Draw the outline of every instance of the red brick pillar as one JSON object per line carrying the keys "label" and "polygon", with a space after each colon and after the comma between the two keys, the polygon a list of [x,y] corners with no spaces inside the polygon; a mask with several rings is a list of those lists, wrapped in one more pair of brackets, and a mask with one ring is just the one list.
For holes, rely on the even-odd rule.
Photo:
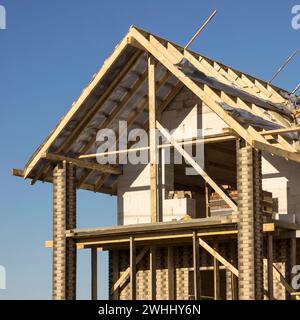
{"label": "red brick pillar", "polygon": [[74,240],[66,238],[66,230],[76,228],[76,186],[75,182],[76,168],[71,164],[64,162],[58,164],[53,171],[53,300],[71,300],[76,299],[76,244]]}
{"label": "red brick pillar", "polygon": [[261,177],[261,152],[257,151],[247,144],[243,139],[237,142],[237,174],[238,196],[238,214],[239,218],[238,229],[238,257],[239,279],[239,299],[244,300],[259,300],[263,299],[263,236],[262,224],[261,201],[262,188]]}

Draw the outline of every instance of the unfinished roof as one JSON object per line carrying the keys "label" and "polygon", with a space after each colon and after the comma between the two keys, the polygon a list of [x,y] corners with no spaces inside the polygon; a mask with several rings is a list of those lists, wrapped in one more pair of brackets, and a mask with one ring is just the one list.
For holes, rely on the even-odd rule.
{"label": "unfinished roof", "polygon": [[111,194],[116,194],[116,176],[121,173],[121,166],[103,165],[98,164],[95,159],[81,160],[77,157],[97,152],[96,135],[99,130],[105,128],[118,129],[118,120],[128,120],[128,129],[135,128],[148,129],[148,85],[147,58],[149,53],[157,59],[156,70],[156,92],[159,111],[164,111],[184,86],[193,92],[204,103],[221,117],[234,132],[254,147],[300,163],[300,155],[295,146],[295,141],[299,141],[297,123],[299,100],[287,92],[268,83],[191,51],[171,42],[132,26],[127,34],[91,81],[56,127],[33,154],[23,170],[13,170],[13,174],[32,179],[32,185],[38,180],[52,182],[52,168],[57,161],[65,159],[75,163],[78,167],[77,174],[78,188]]}

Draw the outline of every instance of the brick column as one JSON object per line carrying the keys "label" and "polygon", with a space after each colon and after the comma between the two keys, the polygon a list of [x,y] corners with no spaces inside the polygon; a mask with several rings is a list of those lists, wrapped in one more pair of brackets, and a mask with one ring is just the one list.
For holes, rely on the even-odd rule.
{"label": "brick column", "polygon": [[263,253],[262,255],[263,242],[261,204],[261,196],[262,192],[261,181],[261,153],[255,150],[243,140],[237,141],[237,174],[238,196],[238,212],[239,216],[238,233],[238,257],[239,279],[239,299],[244,300],[259,300],[263,299]]}
{"label": "brick column", "polygon": [[76,168],[71,164],[64,162],[58,164],[53,171],[53,300],[71,300],[76,299],[76,244],[74,240],[66,238],[65,231],[71,229],[76,228],[76,186],[75,182]]}

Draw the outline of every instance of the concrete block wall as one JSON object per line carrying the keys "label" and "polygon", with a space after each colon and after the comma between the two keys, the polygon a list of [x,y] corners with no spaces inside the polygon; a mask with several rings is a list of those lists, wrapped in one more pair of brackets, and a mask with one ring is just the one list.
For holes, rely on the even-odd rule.
{"label": "concrete block wall", "polygon": [[[174,137],[179,140],[184,139],[191,139],[199,136],[198,129],[203,129],[202,135],[222,133],[222,128],[228,127],[225,122],[207,107],[191,92],[187,89],[183,89],[177,96],[160,118],[162,125],[169,130],[174,132]],[[150,169],[149,165],[136,165],[126,164],[123,169],[123,174],[118,177],[118,225],[126,224],[146,223],[151,221],[150,216]],[[170,151],[164,150],[162,153],[162,161],[161,170],[162,176],[161,185],[162,189],[161,202],[162,211],[168,210],[162,221],[171,220],[174,215],[170,214],[172,206],[173,213],[178,203],[167,200],[168,192],[174,190],[174,168],[173,164],[165,164],[169,156]],[[189,201],[185,203],[186,209],[181,205],[179,212],[175,214],[177,219],[186,214],[190,214],[194,215],[193,201]],[[183,159],[175,150],[175,156],[171,155],[171,159]],[[203,165],[204,161],[201,154],[201,158],[197,158],[198,163]],[[188,168],[190,174],[196,174],[192,168]],[[189,152],[190,145],[184,148]]]}
{"label": "concrete block wall", "polygon": [[281,219],[293,222],[294,218],[298,222],[300,222],[300,190],[299,186],[300,180],[300,164],[292,161],[288,161],[281,157],[271,155],[264,152],[262,160],[262,167],[263,175],[262,179],[263,183],[263,189],[273,193],[273,196],[278,204],[278,218]]}

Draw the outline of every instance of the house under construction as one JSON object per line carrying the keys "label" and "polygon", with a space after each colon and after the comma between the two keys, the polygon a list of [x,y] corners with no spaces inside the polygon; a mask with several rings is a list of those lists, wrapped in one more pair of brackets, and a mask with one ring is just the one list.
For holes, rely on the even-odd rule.
{"label": "house under construction", "polygon": [[[293,286],[293,266],[300,264],[299,224],[300,220],[300,125],[300,105],[298,97],[280,88],[132,26],[127,34],[62,119],[33,155],[23,169],[13,169],[13,175],[31,180],[32,185],[39,181],[53,183],[53,239],[45,242],[53,251],[53,299],[76,299],[76,254],[78,249],[89,249],[91,253],[91,299],[97,299],[97,250],[107,250],[109,254],[109,297],[114,300],[133,299],[271,299],[298,299],[299,294]],[[115,196],[118,204],[118,226],[78,229],[76,225],[76,188]],[[115,142],[117,146],[121,135],[118,123],[127,120],[127,129],[143,129],[152,133],[146,147],[137,147],[134,142],[113,152],[104,152],[101,156],[116,155],[117,164],[99,162],[99,145],[96,134],[102,129],[113,129],[116,133]],[[145,164],[122,163],[120,159],[134,151],[149,154],[149,162]],[[202,150],[201,165],[191,154],[197,147]],[[166,161],[168,151],[171,155],[184,158],[184,162]]]}

